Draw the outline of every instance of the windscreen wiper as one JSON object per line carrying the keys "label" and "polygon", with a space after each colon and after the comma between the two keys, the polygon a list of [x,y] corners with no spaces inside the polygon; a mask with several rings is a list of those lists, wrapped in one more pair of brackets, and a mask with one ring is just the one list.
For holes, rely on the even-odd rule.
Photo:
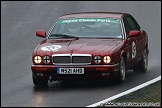
{"label": "windscreen wiper", "polygon": [[53,36],[66,38],[78,38],[78,37],[70,35],[64,34],[52,34],[49,36]]}

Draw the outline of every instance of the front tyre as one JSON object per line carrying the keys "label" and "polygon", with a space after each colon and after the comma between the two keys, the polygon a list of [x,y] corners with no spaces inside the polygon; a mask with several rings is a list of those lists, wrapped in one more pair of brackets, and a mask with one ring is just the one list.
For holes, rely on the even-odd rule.
{"label": "front tyre", "polygon": [[119,71],[116,79],[117,83],[123,83],[125,79],[125,71],[126,73],[125,66],[125,61],[123,57],[121,57],[120,64],[119,63],[120,68],[119,66]]}
{"label": "front tyre", "polygon": [[37,85],[46,86],[48,84],[48,80],[40,80],[35,78],[33,74],[32,75],[34,85],[39,86]]}
{"label": "front tyre", "polygon": [[148,55],[146,49],[145,49],[142,56],[142,59],[138,65],[133,68],[133,71],[137,72],[138,71],[145,72],[143,73],[147,72],[148,62]]}

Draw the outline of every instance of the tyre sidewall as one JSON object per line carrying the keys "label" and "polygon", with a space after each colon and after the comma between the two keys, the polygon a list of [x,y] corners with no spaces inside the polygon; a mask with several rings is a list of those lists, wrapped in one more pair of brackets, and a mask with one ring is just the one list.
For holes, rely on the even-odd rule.
{"label": "tyre sidewall", "polygon": [[119,65],[119,71],[117,77],[116,81],[117,79],[117,83],[123,83],[125,80],[125,71],[126,73],[125,66],[125,62],[123,57],[121,57]]}

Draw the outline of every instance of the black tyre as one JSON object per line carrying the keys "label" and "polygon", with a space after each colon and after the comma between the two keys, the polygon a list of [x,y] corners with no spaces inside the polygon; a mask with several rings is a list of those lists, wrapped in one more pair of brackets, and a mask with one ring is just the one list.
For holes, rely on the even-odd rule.
{"label": "black tyre", "polygon": [[148,55],[146,50],[144,50],[142,57],[142,59],[139,64],[137,64],[134,68],[133,66],[133,71],[136,72],[145,72],[143,73],[147,72],[148,62]]}
{"label": "black tyre", "polygon": [[125,79],[125,71],[126,73],[125,66],[125,61],[123,57],[121,57],[120,64],[118,65],[120,65],[118,74],[116,79],[117,83],[123,83]]}
{"label": "black tyre", "polygon": [[32,76],[34,85],[37,85],[35,86],[39,85],[46,86],[48,84],[48,80],[40,80],[35,78],[33,74]]}

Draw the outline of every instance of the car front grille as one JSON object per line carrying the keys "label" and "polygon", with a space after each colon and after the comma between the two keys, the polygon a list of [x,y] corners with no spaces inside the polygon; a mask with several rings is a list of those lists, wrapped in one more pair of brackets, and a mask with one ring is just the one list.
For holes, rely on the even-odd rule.
{"label": "car front grille", "polygon": [[53,63],[71,63],[70,57],[68,56],[54,56],[53,59]]}
{"label": "car front grille", "polygon": [[53,60],[53,64],[58,65],[77,65],[80,64],[78,65],[85,64],[90,64],[92,60],[92,58],[90,54],[55,54],[53,55],[52,56]]}

